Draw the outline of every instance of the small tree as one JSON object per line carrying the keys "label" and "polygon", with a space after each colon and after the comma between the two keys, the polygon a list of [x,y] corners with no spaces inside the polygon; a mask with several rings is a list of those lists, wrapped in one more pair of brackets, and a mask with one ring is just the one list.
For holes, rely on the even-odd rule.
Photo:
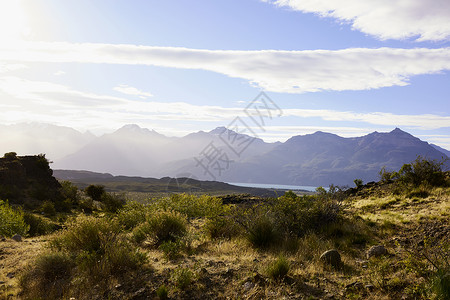
{"label": "small tree", "polygon": [[86,194],[94,200],[97,201],[101,201],[102,196],[105,192],[105,190],[104,186],[100,185],[89,185],[85,190]]}
{"label": "small tree", "polygon": [[4,158],[9,160],[13,160],[17,158],[17,153],[15,152],[7,152],[9,153],[5,153],[3,157]]}
{"label": "small tree", "polygon": [[356,179],[353,181],[358,189],[359,188],[362,186],[363,186],[363,180],[361,179]]}

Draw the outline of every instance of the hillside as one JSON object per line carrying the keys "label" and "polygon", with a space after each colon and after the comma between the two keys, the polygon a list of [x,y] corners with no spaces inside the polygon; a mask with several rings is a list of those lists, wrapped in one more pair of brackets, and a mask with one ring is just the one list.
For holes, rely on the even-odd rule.
{"label": "hillside", "polygon": [[[45,234],[38,237],[25,237],[20,243],[9,238],[0,239],[2,266],[0,270],[0,296],[5,298],[36,299],[42,298],[63,299],[244,299],[447,299],[450,294],[449,268],[450,226],[450,173],[440,171],[438,165],[418,159],[397,173],[387,174],[382,181],[347,190],[333,189],[329,191],[321,190],[314,196],[298,196],[291,192],[274,199],[245,200],[227,205],[220,198],[182,194],[150,199],[143,203],[129,202],[115,213],[99,207],[88,213],[74,208],[70,214],[62,213],[53,217],[63,223],[56,234]],[[2,203],[0,213],[6,211]]]}

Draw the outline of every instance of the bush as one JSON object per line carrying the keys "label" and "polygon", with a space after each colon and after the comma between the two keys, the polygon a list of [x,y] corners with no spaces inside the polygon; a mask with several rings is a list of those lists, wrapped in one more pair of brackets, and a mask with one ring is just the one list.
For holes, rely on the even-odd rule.
{"label": "bush", "polygon": [[209,237],[212,239],[224,238],[229,239],[238,235],[239,231],[239,227],[230,217],[226,216],[218,216],[213,218],[207,219],[205,226],[205,230]]}
{"label": "bush", "polygon": [[171,276],[171,280],[175,285],[177,287],[183,290],[190,286],[194,279],[195,274],[188,268],[178,268],[173,271],[173,272]]}
{"label": "bush", "polygon": [[10,237],[16,234],[25,235],[28,230],[29,230],[29,226],[25,223],[23,215],[23,211],[19,209],[14,209],[10,206],[8,202],[3,202],[5,201],[0,200],[0,235]]}
{"label": "bush", "polygon": [[176,211],[187,216],[188,218],[209,217],[214,217],[219,215],[223,213],[224,207],[222,204],[222,200],[218,198],[206,195],[198,196],[187,194],[172,194],[170,197],[164,198],[155,203],[156,209],[165,210],[169,210]]}
{"label": "bush", "polygon": [[183,243],[179,240],[175,241],[166,241],[162,243],[161,244],[158,248],[159,249],[164,253],[164,257],[168,260],[173,260],[181,257],[182,256],[181,252],[183,251],[184,247]]}
{"label": "bush", "polygon": [[427,239],[425,239],[423,247],[416,248],[411,251],[406,249],[409,255],[410,256],[402,262],[408,271],[412,271],[420,277],[426,278],[428,288],[424,291],[430,299],[431,297],[432,293],[435,299],[450,299],[450,244],[447,238],[442,241]]}
{"label": "bush", "polygon": [[122,209],[126,201],[124,195],[117,194],[113,194],[104,192],[100,197],[100,201],[103,205],[105,210],[112,213],[116,213],[118,210]]}
{"label": "bush", "polygon": [[100,185],[89,185],[85,190],[86,194],[90,197],[95,201],[100,201],[102,196],[105,192],[105,190],[104,186]]}
{"label": "bush", "polygon": [[156,291],[156,293],[159,299],[162,300],[168,299],[168,290],[166,286],[164,285],[160,286]]}
{"label": "bush", "polygon": [[15,160],[17,157],[17,153],[15,152],[7,152],[9,153],[5,153],[3,157],[4,159],[11,160]]}
{"label": "bush", "polygon": [[363,180],[361,179],[355,179],[354,182],[356,187],[359,188],[362,186],[363,186]]}
{"label": "bush", "polygon": [[333,193],[326,192],[315,196],[298,196],[293,193],[285,195],[273,201],[271,209],[274,215],[275,223],[279,225],[286,235],[295,235],[299,237],[303,236],[307,231],[316,230],[338,221],[341,215],[340,205],[336,200],[332,199]]}
{"label": "bush", "polygon": [[46,219],[31,213],[24,213],[23,217],[25,222],[29,227],[28,235],[33,236],[45,235],[55,231],[59,228],[59,226],[51,222],[46,220]]}
{"label": "bush", "polygon": [[278,280],[285,278],[288,273],[290,269],[289,263],[286,258],[282,255],[281,255],[272,263],[267,267],[267,273],[269,277],[273,279]]}
{"label": "bush", "polygon": [[158,212],[153,215],[147,220],[149,233],[151,234],[155,244],[159,246],[162,243],[168,241],[175,241],[184,236],[187,231],[186,218],[179,213],[170,211],[161,211],[163,212]]}
{"label": "bush", "polygon": [[109,220],[91,217],[79,217],[68,224],[68,228],[62,234],[51,241],[51,245],[58,250],[66,250],[73,253],[78,254],[82,252],[93,253],[101,255],[105,253],[105,247],[108,241],[115,240],[121,228],[115,223]]}
{"label": "bush", "polygon": [[41,210],[44,214],[46,216],[55,216],[56,214],[56,210],[54,204],[50,201],[44,201],[44,202],[41,206]]}
{"label": "bush", "polygon": [[60,183],[62,187],[62,195],[63,195],[65,199],[69,199],[70,200],[72,204],[78,204],[80,196],[79,198],[78,188],[71,182],[69,181],[61,181]]}
{"label": "bush", "polygon": [[395,179],[400,183],[407,185],[411,185],[417,187],[421,185],[442,186],[446,185],[446,177],[443,171],[443,167],[448,159],[442,159],[441,161],[433,160],[428,160],[418,155],[417,159],[410,164],[404,164],[399,171],[394,173],[392,176]]}
{"label": "bush", "polygon": [[146,207],[142,204],[133,201],[127,203],[119,212],[117,217],[119,224],[123,226],[127,230],[131,230],[146,220]]}
{"label": "bush", "polygon": [[253,221],[248,228],[247,239],[254,247],[259,248],[267,248],[276,243],[279,239],[279,234],[272,220],[265,216],[260,216]]}
{"label": "bush", "polygon": [[92,199],[87,197],[84,197],[79,200],[79,209],[85,213],[92,213],[95,208],[94,205],[94,203]]}
{"label": "bush", "polygon": [[31,266],[30,264],[21,277],[19,283],[27,299],[57,299],[62,298],[67,291],[70,283],[75,263],[67,254],[59,252],[55,253],[46,253],[38,256]]}

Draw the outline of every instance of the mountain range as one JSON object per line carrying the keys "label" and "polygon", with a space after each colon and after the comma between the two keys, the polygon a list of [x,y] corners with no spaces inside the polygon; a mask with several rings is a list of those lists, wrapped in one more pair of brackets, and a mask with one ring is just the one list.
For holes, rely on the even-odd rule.
{"label": "mountain range", "polygon": [[52,169],[86,170],[119,175],[154,177],[187,177],[204,180],[214,180],[228,182],[326,186],[330,184],[351,185],[354,179],[358,178],[366,182],[376,180],[380,169],[397,170],[405,163],[411,162],[419,155],[431,159],[441,159],[449,156],[449,151],[421,140],[398,128],[386,133],[375,132],[361,137],[345,138],[331,133],[317,132],[312,134],[293,136],[285,142],[267,143],[261,139],[237,133],[222,126],[208,132],[200,131],[181,137],[168,137],[151,130],[134,125],[126,125],[114,132],[97,137],[90,133],[81,133],[68,127],[40,124],[17,124],[19,125],[0,126],[1,152],[15,151],[21,155],[26,154],[46,153],[48,158],[54,162]]}

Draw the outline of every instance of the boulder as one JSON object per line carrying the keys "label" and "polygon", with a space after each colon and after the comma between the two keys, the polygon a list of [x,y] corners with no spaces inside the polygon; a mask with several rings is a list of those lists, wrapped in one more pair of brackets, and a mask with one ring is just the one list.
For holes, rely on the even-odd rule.
{"label": "boulder", "polygon": [[338,267],[341,263],[341,257],[338,251],[334,249],[324,252],[320,257],[320,260],[326,264],[333,265],[331,266]]}
{"label": "boulder", "polygon": [[16,235],[12,236],[12,239],[17,242],[21,242],[22,240],[22,236],[18,234],[14,234]]}
{"label": "boulder", "polygon": [[386,248],[382,245],[375,245],[377,246],[372,246],[367,252],[367,257],[368,259],[372,257],[377,257],[388,254],[388,252]]}

